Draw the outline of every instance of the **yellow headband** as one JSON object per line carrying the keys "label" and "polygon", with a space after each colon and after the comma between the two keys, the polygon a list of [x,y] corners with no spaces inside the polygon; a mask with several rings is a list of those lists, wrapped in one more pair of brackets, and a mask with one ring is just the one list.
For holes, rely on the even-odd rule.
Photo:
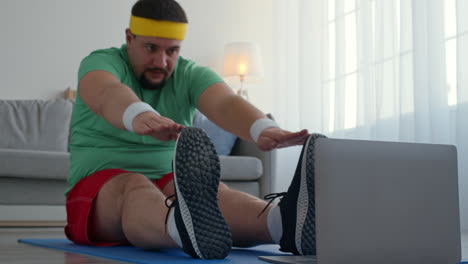
{"label": "yellow headband", "polygon": [[183,40],[187,29],[187,24],[183,23],[168,21],[148,19],[147,18],[137,17],[132,15],[130,19],[130,29],[132,33],[136,35],[158,37],[172,39]]}

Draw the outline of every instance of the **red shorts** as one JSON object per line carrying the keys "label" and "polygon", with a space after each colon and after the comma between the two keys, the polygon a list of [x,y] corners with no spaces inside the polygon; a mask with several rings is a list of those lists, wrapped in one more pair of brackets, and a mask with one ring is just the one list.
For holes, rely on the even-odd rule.
{"label": "red shorts", "polygon": [[[88,229],[92,224],[93,219],[90,219],[90,215],[94,200],[104,184],[114,176],[129,172],[121,169],[106,169],[104,170],[98,171],[85,178],[81,179],[71,190],[68,194],[66,199],[67,225],[65,228],[65,233],[68,239],[78,244],[101,246],[109,246],[118,245],[121,243],[109,242],[97,242],[89,240]],[[151,180],[161,191],[173,178],[173,173],[168,173],[158,180]]]}

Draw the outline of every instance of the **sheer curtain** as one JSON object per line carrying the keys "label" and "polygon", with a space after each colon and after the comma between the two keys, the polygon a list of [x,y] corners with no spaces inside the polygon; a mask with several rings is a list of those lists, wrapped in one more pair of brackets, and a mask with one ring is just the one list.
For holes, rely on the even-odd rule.
{"label": "sheer curtain", "polygon": [[[393,141],[451,144],[457,145],[460,183],[460,201],[463,229],[468,228],[468,193],[468,17],[468,0],[332,0],[274,0],[275,48],[275,116],[284,127],[293,130],[304,128],[336,138],[371,139]],[[297,149],[279,152],[280,159],[292,159],[286,164],[295,165],[291,153]],[[278,171],[279,175],[292,171],[287,165],[280,165]]]}

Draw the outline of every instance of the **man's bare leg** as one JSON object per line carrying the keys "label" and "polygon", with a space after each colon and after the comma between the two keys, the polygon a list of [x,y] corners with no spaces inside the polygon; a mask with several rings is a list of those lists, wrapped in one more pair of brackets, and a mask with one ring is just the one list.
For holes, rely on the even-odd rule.
{"label": "man's bare leg", "polygon": [[94,231],[90,235],[92,240],[104,241],[129,242],[133,245],[142,248],[161,248],[176,247],[177,245],[165,230],[165,217],[168,210],[165,205],[165,197],[161,191],[147,178],[144,175],[135,173],[125,173],[116,176],[109,180],[101,189],[95,201],[91,215],[94,219],[95,226],[90,229]]}
{"label": "man's bare leg", "polygon": [[274,243],[269,232],[267,222],[267,217],[272,205],[259,216],[260,212],[267,206],[267,202],[249,194],[227,187],[225,184],[221,183],[219,187],[218,200],[219,198],[219,206],[231,230],[233,237],[233,242],[234,246],[243,247],[269,243]]}
{"label": "man's bare leg", "polygon": [[[173,181],[169,182],[162,192],[154,186],[152,182],[143,175],[135,173],[126,173],[115,176],[107,182],[99,192],[92,210],[95,226],[90,229],[94,231],[90,235],[92,240],[104,241],[129,242],[135,246],[143,248],[161,248],[176,247],[177,245],[165,230],[165,220],[167,209],[164,203],[166,196],[174,194],[174,186]],[[267,203],[251,195],[232,189],[221,183],[219,187],[218,199],[220,208],[232,232],[234,246],[250,246],[272,242],[267,225],[267,219],[269,208],[258,218],[258,214],[263,210]]]}
{"label": "man's bare leg", "polygon": [[[272,206],[271,204],[269,207],[261,216],[257,217],[260,212],[264,209],[267,204],[268,203],[254,196],[237,190],[231,189],[223,183],[220,183],[218,195],[219,207],[225,219],[231,230],[233,238],[233,245],[241,247],[252,246],[260,244],[273,243],[267,225],[267,219],[268,213]],[[163,194],[167,196],[174,194],[173,181],[170,181],[163,190]]]}

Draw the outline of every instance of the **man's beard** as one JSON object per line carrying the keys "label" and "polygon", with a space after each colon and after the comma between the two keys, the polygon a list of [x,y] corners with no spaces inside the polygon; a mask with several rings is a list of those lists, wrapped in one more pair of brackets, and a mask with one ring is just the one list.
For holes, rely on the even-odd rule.
{"label": "man's beard", "polygon": [[[159,68],[150,68],[152,69],[148,69],[143,72],[138,80],[142,88],[148,90],[155,90],[162,89],[165,85],[166,84],[167,72],[166,70]],[[147,71],[151,71],[153,70],[158,70],[164,73],[164,77],[162,81],[158,83],[153,83],[148,80],[145,76],[145,74]]]}

